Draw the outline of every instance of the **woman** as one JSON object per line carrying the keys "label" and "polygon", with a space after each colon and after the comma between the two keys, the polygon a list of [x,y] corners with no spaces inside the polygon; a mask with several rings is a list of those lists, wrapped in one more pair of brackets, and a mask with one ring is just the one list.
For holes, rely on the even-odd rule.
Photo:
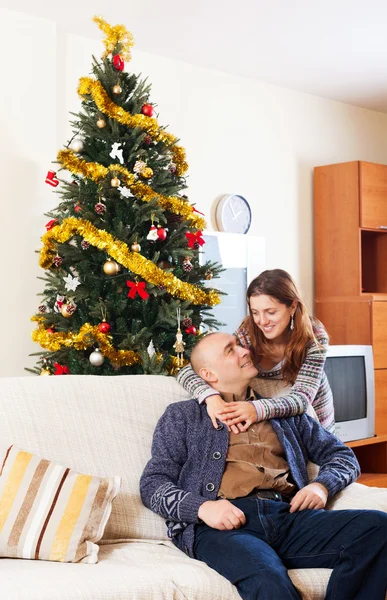
{"label": "woman", "polygon": [[324,369],[329,340],[328,335],[323,326],[317,319],[309,316],[295,284],[290,275],[282,269],[266,270],[251,282],[247,291],[247,298],[249,313],[235,334],[240,344],[250,349],[252,359],[258,371],[258,375],[252,382],[252,387],[264,397],[259,400],[227,403],[222,400],[221,396],[201,379],[189,365],[179,372],[177,380],[190,394],[200,402],[205,402],[214,427],[218,426],[216,417],[227,424],[234,432],[245,431],[252,422],[297,415],[303,413],[311,404],[320,422],[329,432],[334,432],[334,411],[332,393]]}

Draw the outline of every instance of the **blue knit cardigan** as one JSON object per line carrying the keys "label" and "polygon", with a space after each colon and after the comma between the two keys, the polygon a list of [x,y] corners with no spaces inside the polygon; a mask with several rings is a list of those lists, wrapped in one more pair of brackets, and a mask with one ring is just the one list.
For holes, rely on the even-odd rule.
{"label": "blue knit cardigan", "polygon": [[[194,399],[171,404],[159,420],[154,433],[151,458],[147,464],[140,480],[140,491],[143,504],[166,519],[168,534],[177,547],[193,558],[193,550],[195,526],[198,522],[198,509],[205,501],[216,500],[225,466],[229,438],[227,429],[221,422],[217,430],[213,427],[204,404],[199,405]],[[353,451],[306,414],[299,416],[269,421],[283,446],[294,482],[299,489],[308,484],[307,463],[309,459],[320,466],[319,475],[313,480],[325,486],[330,497],[353,482],[360,474],[359,466]]]}

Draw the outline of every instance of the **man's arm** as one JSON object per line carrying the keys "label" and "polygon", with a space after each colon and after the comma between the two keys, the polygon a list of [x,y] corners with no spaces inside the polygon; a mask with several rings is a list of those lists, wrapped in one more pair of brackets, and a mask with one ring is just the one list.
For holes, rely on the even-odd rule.
{"label": "man's arm", "polygon": [[312,461],[320,466],[320,470],[317,476],[313,481],[318,483],[324,486],[328,492],[328,496],[331,497],[346,487],[357,479],[360,474],[360,469],[359,464],[353,451],[334,435],[325,430],[319,423],[307,415],[302,415],[293,419],[297,426],[309,457]]}
{"label": "man's arm", "polygon": [[186,419],[188,415],[177,405],[172,404],[168,407],[156,426],[152,446],[152,456],[145,468],[140,480],[140,493],[144,505],[165,518],[177,522],[198,523],[198,509],[207,499],[200,495],[180,488],[177,484],[180,473],[187,459]]}

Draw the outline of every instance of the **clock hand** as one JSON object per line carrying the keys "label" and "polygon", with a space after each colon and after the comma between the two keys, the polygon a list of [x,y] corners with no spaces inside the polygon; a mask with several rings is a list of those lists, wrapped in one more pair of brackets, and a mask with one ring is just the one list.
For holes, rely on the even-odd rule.
{"label": "clock hand", "polygon": [[234,215],[233,220],[236,220],[239,215],[241,214],[241,211],[239,211],[239,212],[235,214],[234,212]]}
{"label": "clock hand", "polygon": [[235,217],[235,212],[233,206],[234,205],[230,202],[229,206],[230,206],[231,211],[234,217]]}

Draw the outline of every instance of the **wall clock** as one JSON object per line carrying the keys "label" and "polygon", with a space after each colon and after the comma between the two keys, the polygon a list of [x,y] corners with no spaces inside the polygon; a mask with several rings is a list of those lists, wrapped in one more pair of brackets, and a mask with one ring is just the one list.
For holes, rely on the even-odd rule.
{"label": "wall clock", "polygon": [[215,209],[215,214],[216,226],[220,231],[246,234],[250,228],[251,225],[252,215],[250,206],[247,200],[241,195],[236,195],[228,194],[221,197]]}

